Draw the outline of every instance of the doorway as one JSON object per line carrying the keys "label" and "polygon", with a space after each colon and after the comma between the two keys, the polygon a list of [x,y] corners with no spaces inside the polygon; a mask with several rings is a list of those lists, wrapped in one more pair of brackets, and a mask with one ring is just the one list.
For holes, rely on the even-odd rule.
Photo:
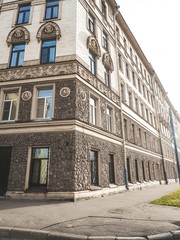
{"label": "doorway", "polygon": [[8,184],[9,172],[10,168],[11,156],[12,151],[12,147],[0,147],[0,196],[1,196],[5,195],[7,190]]}

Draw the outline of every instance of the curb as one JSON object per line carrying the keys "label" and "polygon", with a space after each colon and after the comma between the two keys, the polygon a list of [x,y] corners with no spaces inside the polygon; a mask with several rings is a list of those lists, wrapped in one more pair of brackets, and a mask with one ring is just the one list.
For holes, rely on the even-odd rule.
{"label": "curb", "polygon": [[155,235],[151,235],[143,237],[125,237],[105,236],[92,236],[78,235],[66,233],[51,232],[47,231],[28,229],[15,228],[5,227],[0,227],[0,240],[22,240],[20,239],[27,240],[180,240],[180,230],[168,232],[169,233],[164,233]]}

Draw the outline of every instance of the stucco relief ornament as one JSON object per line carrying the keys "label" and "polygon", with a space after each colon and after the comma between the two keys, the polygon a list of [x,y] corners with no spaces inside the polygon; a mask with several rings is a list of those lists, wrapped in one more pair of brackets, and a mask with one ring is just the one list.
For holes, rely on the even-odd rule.
{"label": "stucco relief ornament", "polygon": [[86,101],[86,95],[85,91],[82,90],[80,93],[80,98],[81,96],[82,101]]}
{"label": "stucco relief ornament", "polygon": [[69,96],[71,91],[70,90],[68,87],[63,87],[60,91],[60,96],[63,97],[68,97]]}
{"label": "stucco relief ornament", "polygon": [[9,33],[6,41],[9,47],[11,44],[24,43],[28,44],[30,40],[30,34],[28,30],[24,27],[17,27],[15,28]]}
{"label": "stucco relief ornament", "polygon": [[33,94],[29,91],[26,91],[22,93],[21,98],[25,101],[27,101],[31,99],[32,95]]}
{"label": "stucco relief ornament", "polygon": [[36,36],[39,43],[42,39],[47,39],[54,38],[58,40],[59,40],[61,36],[61,32],[59,27],[56,23],[49,21],[51,22],[47,22],[40,27],[37,33],[37,36]]}
{"label": "stucco relief ornament", "polygon": [[103,55],[103,59],[102,59],[104,66],[112,72],[114,69],[113,62],[111,57],[109,53],[104,53]]}
{"label": "stucco relief ornament", "polygon": [[89,36],[87,40],[87,47],[99,58],[101,55],[100,47],[98,42],[96,38],[94,37],[96,36],[91,35],[93,36]]}

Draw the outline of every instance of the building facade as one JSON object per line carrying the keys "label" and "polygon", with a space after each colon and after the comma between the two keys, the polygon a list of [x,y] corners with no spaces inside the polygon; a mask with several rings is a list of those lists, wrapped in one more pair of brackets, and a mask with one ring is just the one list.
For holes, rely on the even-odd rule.
{"label": "building facade", "polygon": [[135,185],[141,185],[156,182],[161,183],[177,179],[177,174],[175,156],[171,140],[170,128],[169,109],[172,105],[157,75],[148,61],[118,9],[117,3],[113,0],[106,1],[96,0],[1,0],[0,5],[0,169],[0,194],[21,197],[64,198],[73,199],[101,194],[117,192]]}

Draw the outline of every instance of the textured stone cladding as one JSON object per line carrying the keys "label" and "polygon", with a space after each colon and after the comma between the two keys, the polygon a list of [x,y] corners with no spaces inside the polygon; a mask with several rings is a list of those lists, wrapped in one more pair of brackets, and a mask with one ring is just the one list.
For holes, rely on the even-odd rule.
{"label": "textured stone cladding", "polygon": [[[130,178],[132,183],[136,183],[137,182],[137,178],[136,173],[137,175],[135,164],[135,160],[137,160],[139,182],[144,182],[144,180],[147,181],[162,180],[164,179],[164,174],[162,162],[162,159],[157,158],[152,156],[145,153],[139,152],[128,149],[126,150],[127,158],[129,158],[130,166]],[[144,167],[145,179],[144,179],[143,172],[143,165],[144,163]]]}
{"label": "textured stone cladding", "polygon": [[[76,119],[77,119],[86,123],[90,124],[89,119],[89,102],[90,94],[95,94],[95,96],[97,96],[97,92],[96,94],[85,85],[79,81],[77,81],[76,88]],[[106,109],[106,105],[111,106],[109,101],[108,101],[103,97],[99,95],[98,98],[99,105],[100,107],[98,113],[99,118],[99,122],[98,126],[94,126],[105,131],[107,131],[107,122]],[[120,109],[118,108],[114,105],[112,105],[113,113],[112,119],[114,127],[112,132],[110,132],[111,134],[116,135],[120,137],[122,136],[121,124]]]}
{"label": "textured stone cladding", "polygon": [[34,133],[28,134],[0,135],[0,146],[12,146],[12,153],[10,169],[8,188],[9,191],[25,191],[25,185],[26,173],[28,158],[31,158],[31,151],[30,147],[41,147],[41,146],[50,148],[50,155],[49,176],[48,191],[72,191],[75,189],[74,184],[75,168],[74,164],[75,152],[74,141],[75,143],[75,134],[72,132],[54,132],[50,133]]}
{"label": "textured stone cladding", "polygon": [[[13,85],[10,85],[6,88],[8,89],[12,87],[14,87],[21,88],[20,97],[19,107],[18,118],[18,122],[27,122],[31,120],[32,103],[33,99],[34,91],[34,86],[39,87],[37,88],[43,87],[47,85],[52,86],[55,84],[54,109],[54,120],[75,119],[76,103],[75,105],[76,93],[76,85],[75,80],[71,79],[73,80],[65,80],[47,81],[43,81],[38,84],[36,83],[28,83],[30,82]],[[30,91],[32,95],[31,99],[27,101],[24,101],[21,97],[22,93],[26,91]],[[70,95],[67,97],[62,97],[60,94],[60,90],[65,87],[68,87],[70,90]]]}
{"label": "textured stone cladding", "polygon": [[[141,126],[139,125],[131,119],[126,116],[123,118],[127,120],[127,141],[134,144],[156,153],[161,154],[160,144],[160,140],[145,129]],[[135,133],[133,137],[132,123],[134,125]],[[139,132],[140,134],[139,130],[141,130],[141,136],[140,136]],[[146,140],[145,137],[145,132],[146,134]]]}
{"label": "textured stone cladding", "polygon": [[117,145],[108,141],[105,141],[95,137],[87,135],[82,133],[76,132],[75,145],[76,150],[75,163],[75,190],[85,190],[90,189],[91,179],[90,156],[90,150],[92,149],[98,151],[98,155],[99,177],[99,186],[104,188],[109,186],[109,154],[113,154],[114,156],[115,179],[115,183],[118,185],[125,185],[124,172],[123,150],[122,146]]}

